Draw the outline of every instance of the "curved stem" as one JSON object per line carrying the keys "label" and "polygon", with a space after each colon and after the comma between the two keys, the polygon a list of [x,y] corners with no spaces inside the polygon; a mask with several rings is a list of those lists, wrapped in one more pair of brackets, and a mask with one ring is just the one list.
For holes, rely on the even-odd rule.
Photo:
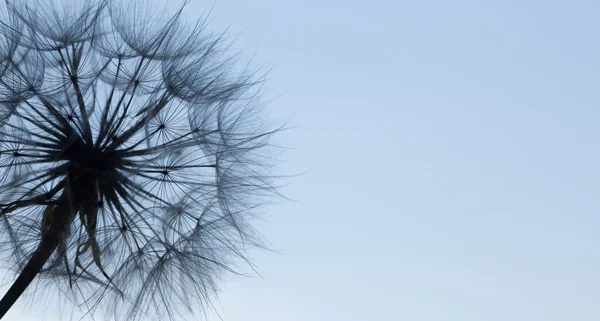
{"label": "curved stem", "polygon": [[41,240],[37,248],[15,281],[0,301],[0,318],[1,320],[4,316],[23,293],[41,270],[46,262],[50,259],[52,255],[65,236],[75,216],[74,209],[78,208],[78,204],[74,204],[72,196],[67,188],[62,194],[55,205],[51,205],[47,206],[44,212],[42,224],[42,235]]}
{"label": "curved stem", "polygon": [[59,244],[58,238],[48,238],[42,241],[18,277],[0,301],[0,319],[2,319],[12,306],[23,293],[37,275],[44,265],[50,258],[52,254]]}

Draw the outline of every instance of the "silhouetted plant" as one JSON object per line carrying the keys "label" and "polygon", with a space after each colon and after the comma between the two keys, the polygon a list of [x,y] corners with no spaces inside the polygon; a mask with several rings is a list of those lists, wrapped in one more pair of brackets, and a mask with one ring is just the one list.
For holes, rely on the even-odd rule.
{"label": "silhouetted plant", "polygon": [[92,314],[101,305],[116,318],[136,319],[141,317],[176,318],[206,304],[216,289],[215,282],[222,271],[232,271],[232,259],[243,258],[247,245],[259,245],[247,220],[273,190],[272,177],[267,170],[270,162],[264,148],[274,130],[261,120],[257,96],[262,79],[240,68],[228,51],[222,36],[207,32],[204,18],[189,28],[182,18],[183,8],[168,16],[158,14],[154,3],[136,1],[29,1],[5,1],[0,22],[0,236],[3,240],[2,261],[9,260],[18,276],[0,303],[1,318],[36,277],[57,282],[75,303],[83,301]]}

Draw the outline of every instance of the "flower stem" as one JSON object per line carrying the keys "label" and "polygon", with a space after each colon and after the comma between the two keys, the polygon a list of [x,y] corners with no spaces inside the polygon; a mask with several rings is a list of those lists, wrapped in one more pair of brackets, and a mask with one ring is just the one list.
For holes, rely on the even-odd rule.
{"label": "flower stem", "polygon": [[10,288],[2,298],[0,301],[0,319],[2,319],[12,306],[23,293],[37,275],[44,265],[50,258],[52,254],[59,244],[58,238],[48,238],[42,241],[34,253]]}
{"label": "flower stem", "polygon": [[56,249],[68,233],[68,230],[75,216],[74,211],[78,206],[72,202],[73,199],[71,194],[64,191],[55,204],[47,206],[44,212],[42,224],[42,235],[41,240],[37,248],[15,281],[0,301],[0,318],[1,320],[4,316],[23,293],[42,269],[45,263],[49,260]]}

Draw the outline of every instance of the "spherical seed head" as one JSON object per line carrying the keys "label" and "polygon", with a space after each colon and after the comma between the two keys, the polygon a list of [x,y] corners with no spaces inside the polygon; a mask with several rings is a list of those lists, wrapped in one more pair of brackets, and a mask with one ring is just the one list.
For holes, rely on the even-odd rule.
{"label": "spherical seed head", "polygon": [[[2,252],[18,272],[32,255],[44,233],[62,233],[60,245],[40,274],[67,288],[73,300],[84,300],[91,313],[101,306],[118,318],[175,318],[208,302],[216,287],[216,280],[223,271],[232,271],[232,260],[243,255],[246,245],[260,245],[247,221],[268,192],[274,192],[265,152],[272,130],[261,119],[258,109],[257,86],[262,80],[239,70],[225,49],[222,36],[208,33],[203,21],[188,26],[182,18],[182,9],[162,18],[154,3],[137,1],[37,1],[6,1],[0,19],[0,217],[4,244],[10,251]],[[65,200],[70,201],[72,214],[60,232],[49,223],[58,216],[51,210]]]}

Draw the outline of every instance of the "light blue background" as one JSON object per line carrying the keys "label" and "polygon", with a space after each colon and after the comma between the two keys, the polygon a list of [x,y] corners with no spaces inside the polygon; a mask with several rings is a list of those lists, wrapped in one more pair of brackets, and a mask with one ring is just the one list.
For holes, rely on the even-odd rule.
{"label": "light blue background", "polygon": [[[212,27],[242,32],[235,44],[260,64],[275,65],[267,87],[268,109],[272,118],[288,120],[294,128],[280,134],[275,142],[292,149],[283,155],[282,174],[303,173],[282,191],[294,201],[270,207],[269,212],[257,226],[282,254],[251,252],[264,278],[228,277],[222,289],[219,310],[224,321],[386,321],[600,321],[600,123],[600,1],[510,1],[426,0],[416,1],[330,1],[220,0],[215,2]],[[193,16],[211,3],[193,0],[187,16]],[[12,311],[7,320],[21,320],[24,307]],[[39,320],[38,312],[25,314],[28,319]]]}

